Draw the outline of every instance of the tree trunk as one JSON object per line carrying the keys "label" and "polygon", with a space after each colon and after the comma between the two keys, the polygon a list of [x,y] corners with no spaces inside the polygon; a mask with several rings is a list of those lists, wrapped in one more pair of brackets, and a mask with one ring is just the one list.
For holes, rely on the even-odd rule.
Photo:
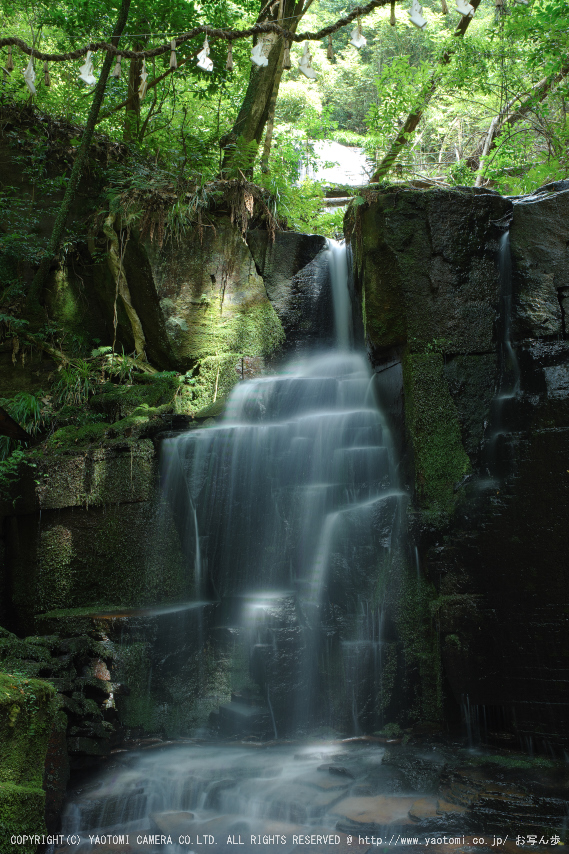
{"label": "tree trunk", "polygon": [[[446,51],[440,59],[427,84],[424,86],[413,110],[408,116],[403,127],[381,162],[373,176],[370,182],[378,182],[387,174],[410,139],[421,119],[423,114],[438,86],[438,71],[450,62],[452,52]],[[462,37],[473,18],[469,16],[463,16],[454,33],[455,37]],[[476,10],[482,0],[471,0],[471,4]]]}
{"label": "tree trunk", "polygon": [[[104,96],[108,77],[114,57],[109,51],[104,59],[80,145],[71,172],[60,208],[56,218],[49,242],[37,272],[32,283],[28,297],[28,306],[33,313],[39,313],[41,295],[46,284],[53,261],[58,254],[70,209],[86,162],[98,115]],[[122,0],[121,6],[111,41],[114,46],[118,46],[119,38],[126,24],[131,0]]]}
{"label": "tree trunk", "polygon": [[107,262],[116,286],[115,309],[115,319],[116,317],[116,301],[120,296],[130,323],[137,355],[145,358],[145,347],[146,343],[143,328],[139,317],[132,303],[130,292],[123,263],[123,259],[119,244],[119,237],[115,229],[115,214],[109,214],[104,222],[103,231],[109,242],[107,257]]}
{"label": "tree trunk", "polygon": [[[282,70],[283,41],[278,35],[271,33],[263,36],[266,45],[264,52],[269,64],[264,68],[252,64],[249,82],[240,110],[230,133],[221,139],[221,143],[224,153],[222,168],[222,174],[226,173],[230,166],[234,143],[241,136],[246,144],[254,140],[260,144],[269,115],[271,102],[277,98]],[[295,32],[299,22],[311,1],[297,0],[284,0],[283,7],[284,22],[289,31]],[[276,20],[276,9],[274,14],[269,13],[268,20]]]}
{"label": "tree trunk", "polygon": [[261,168],[263,172],[269,172],[269,160],[273,137],[274,124],[274,120],[279,89],[283,71],[282,64],[282,58],[284,51],[284,45],[281,50],[281,55],[279,61],[279,67],[273,83],[273,90],[269,105],[269,110],[266,128],[265,138],[261,162]]}
{"label": "tree trunk", "polygon": [[[141,81],[142,60],[134,58],[130,60],[127,96],[125,114],[123,132],[123,140],[127,142],[138,139],[140,120],[140,106],[139,89]],[[132,50],[143,50],[143,46],[136,44]]]}

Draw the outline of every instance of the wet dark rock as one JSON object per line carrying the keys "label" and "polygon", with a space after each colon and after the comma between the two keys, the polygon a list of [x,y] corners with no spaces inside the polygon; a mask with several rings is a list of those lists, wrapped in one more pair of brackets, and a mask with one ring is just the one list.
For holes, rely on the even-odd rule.
{"label": "wet dark rock", "polygon": [[173,837],[183,835],[189,833],[188,827],[190,823],[194,821],[194,813],[190,812],[167,811],[158,813],[150,813],[149,818],[153,826],[162,833]]}
{"label": "wet dark rock", "polygon": [[238,781],[234,779],[221,779],[209,784],[206,790],[204,804],[204,808],[218,810],[221,806],[221,794],[229,789],[233,789],[238,785]]}
{"label": "wet dark rock", "polygon": [[298,778],[298,782],[324,791],[344,790],[349,787],[352,774],[349,779],[346,775],[341,775],[329,774],[325,776],[317,772],[321,769]]}
{"label": "wet dark rock", "polygon": [[366,336],[374,359],[391,347],[407,344],[414,349],[434,345],[449,353],[490,353],[495,345],[494,329],[499,297],[499,285],[496,255],[503,230],[494,223],[511,210],[511,202],[493,194],[432,190],[426,192],[404,189],[379,193],[376,201],[358,209],[358,224],[353,234],[352,244],[356,261],[356,279],[360,294],[365,295]]}
{"label": "wet dark rock", "polygon": [[76,736],[67,738],[67,746],[69,754],[77,754],[89,756],[105,756],[109,754],[110,748],[106,742],[102,741],[98,738],[89,738],[82,736]]}
{"label": "wet dark rock", "polygon": [[232,702],[219,707],[219,729],[225,735],[249,735],[257,733],[261,735],[267,734],[271,731],[270,714],[267,707],[254,706],[236,702]]}
{"label": "wet dark rock", "polygon": [[514,318],[514,334],[517,341],[525,337],[545,338],[563,334],[563,317],[560,302],[561,292],[569,286],[569,250],[567,242],[567,224],[569,217],[569,190],[565,189],[550,194],[545,192],[517,200],[514,206],[510,235],[513,265],[515,309]]}
{"label": "wet dark rock", "polygon": [[317,235],[308,235],[291,232],[277,232],[273,243],[266,231],[251,230],[246,237],[257,268],[263,279],[267,294],[285,330],[286,338],[285,351],[291,351],[310,343],[322,346],[331,342],[333,334],[332,306],[327,286],[328,282],[326,269],[321,265],[321,255],[326,249],[326,239]]}
{"label": "wet dark rock", "polygon": [[342,766],[336,765],[329,765],[325,764],[318,767],[317,771],[324,771],[337,776],[342,776],[354,779],[355,775],[348,769]]}
{"label": "wet dark rock", "polygon": [[434,792],[438,784],[441,770],[445,761],[439,756],[435,756],[432,760],[423,758],[415,752],[386,750],[382,760],[382,766],[391,766],[397,769],[403,778],[406,791],[429,792]]}
{"label": "wet dark rock", "polygon": [[[569,503],[566,461],[569,457],[569,349],[565,316],[569,291],[569,187],[563,182],[514,201],[459,192],[387,190],[349,214],[358,290],[365,298],[366,333],[373,362],[390,366],[399,359],[402,367],[398,389],[388,388],[384,396],[399,432],[407,435],[401,464],[413,489],[411,526],[418,552],[409,556],[406,589],[424,597],[423,580],[435,587],[418,621],[426,630],[407,631],[411,607],[401,606],[407,674],[414,650],[434,647],[441,652],[422,655],[420,671],[428,659],[436,672],[442,663],[447,687],[444,715],[466,724],[471,738],[503,743],[513,736],[517,745],[558,753],[568,746],[567,615],[569,592],[563,570],[569,548],[569,531],[558,509]],[[509,221],[512,264],[512,335],[519,368],[519,384],[506,336],[507,277],[500,283],[498,256],[501,238]],[[432,689],[435,679],[422,678],[413,690],[423,705],[425,718],[444,714]],[[426,627],[432,617],[438,634],[435,640]],[[416,709],[408,694],[399,701]]]}

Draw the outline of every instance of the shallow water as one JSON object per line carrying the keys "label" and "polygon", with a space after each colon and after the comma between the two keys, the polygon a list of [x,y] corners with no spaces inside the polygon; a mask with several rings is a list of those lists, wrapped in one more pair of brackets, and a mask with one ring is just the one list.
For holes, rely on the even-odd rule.
{"label": "shallow water", "polygon": [[[313,740],[284,744],[188,743],[115,754],[105,772],[76,791],[65,810],[62,833],[82,839],[80,843],[59,849],[67,854],[97,850],[96,840],[112,843],[103,850],[117,852],[143,851],[196,852],[262,851],[311,852],[394,850],[419,851],[434,850],[440,837],[440,851],[522,850],[524,845],[515,845],[513,835],[549,840],[543,846],[530,844],[532,850],[549,850],[556,835],[563,834],[567,803],[567,766],[531,761],[510,753],[470,751],[447,741],[401,744],[399,739],[383,744],[375,740],[333,740]],[[154,843],[163,835],[165,845]]]}

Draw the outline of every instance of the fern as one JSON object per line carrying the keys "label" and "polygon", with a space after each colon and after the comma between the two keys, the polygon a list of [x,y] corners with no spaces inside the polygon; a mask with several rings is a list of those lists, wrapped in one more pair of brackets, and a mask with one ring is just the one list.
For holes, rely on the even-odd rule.
{"label": "fern", "polygon": [[241,134],[238,138],[233,146],[229,146],[232,150],[231,158],[227,175],[231,178],[236,178],[243,177],[246,173],[252,169],[256,158],[258,147],[258,143],[254,140],[247,142]]}

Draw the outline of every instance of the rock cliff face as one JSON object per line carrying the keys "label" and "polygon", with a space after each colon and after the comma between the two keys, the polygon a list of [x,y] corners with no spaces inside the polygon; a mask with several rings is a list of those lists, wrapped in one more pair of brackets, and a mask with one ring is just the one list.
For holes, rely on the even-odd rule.
{"label": "rock cliff face", "polygon": [[[374,194],[348,220],[366,338],[382,391],[400,435],[407,480],[414,494],[410,525],[427,599],[447,689],[471,727],[484,731],[484,737],[559,750],[567,746],[567,681],[569,581],[567,574],[569,529],[563,520],[569,497],[569,343],[565,342],[569,263],[569,186],[566,181],[529,197],[512,200],[470,190],[424,192],[397,188]],[[499,257],[499,243],[509,227],[512,269],[511,317]],[[519,383],[512,383],[511,352],[506,341],[510,334],[519,365]],[[405,605],[400,604],[400,623],[404,622]]]}

